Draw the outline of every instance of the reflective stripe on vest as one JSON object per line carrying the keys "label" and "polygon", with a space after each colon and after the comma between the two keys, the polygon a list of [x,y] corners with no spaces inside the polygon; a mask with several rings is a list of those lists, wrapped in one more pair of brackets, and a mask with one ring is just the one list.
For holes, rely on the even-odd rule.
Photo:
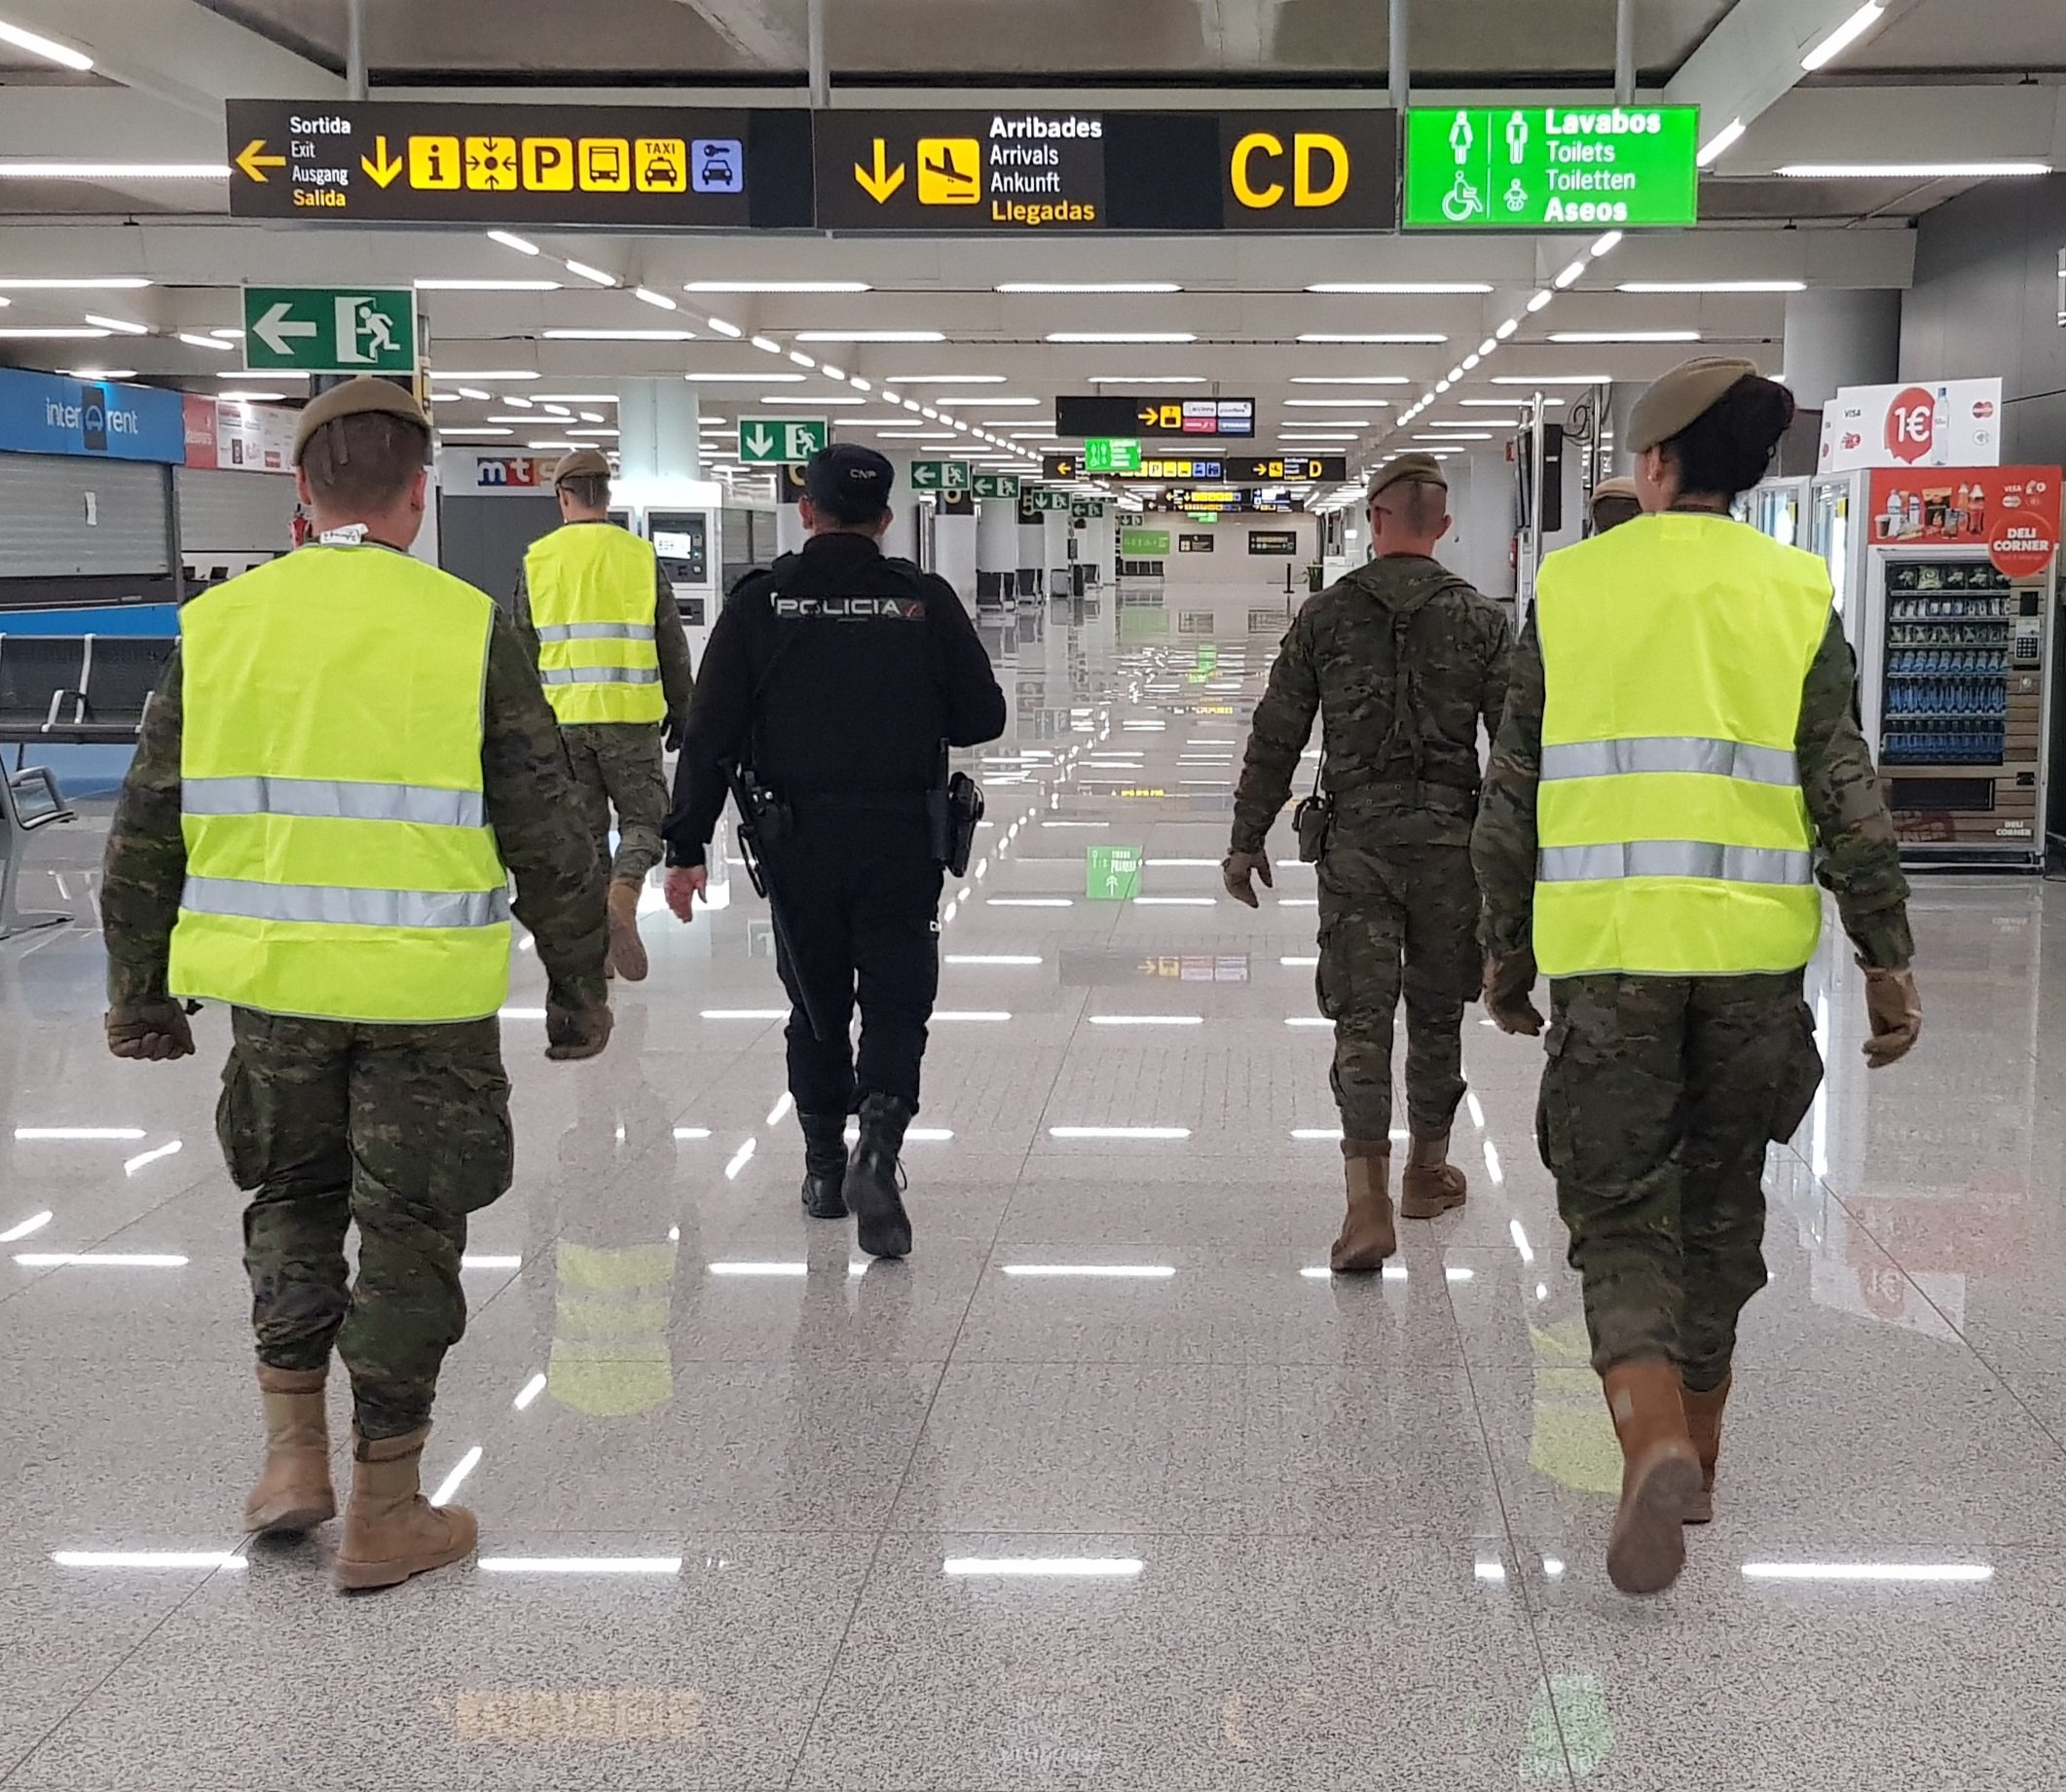
{"label": "reflective stripe on vest", "polygon": [[567,524],[534,543],[526,555],[525,575],[532,623],[539,642],[539,672],[548,701],[562,724],[657,723],[665,714],[656,640],[657,562],[649,542],[607,522]]}
{"label": "reflective stripe on vest", "polygon": [[189,863],[170,957],[170,991],[279,1014],[377,1023],[446,1023],[491,1017],[506,998],[510,935],[507,875],[489,826],[482,782],[483,695],[494,610],[484,594],[418,561],[377,546],[308,546],[201,596],[182,610],[182,826]]}
{"label": "reflective stripe on vest", "polygon": [[1796,969],[1811,958],[1821,930],[1822,899],[1813,880],[1813,839],[1794,752],[1804,678],[1829,624],[1830,591],[1825,564],[1721,516],[1672,514],[1642,518],[1544,560],[1534,612],[1545,676],[1533,934],[1538,965],[1552,977],[1593,973],[1723,975]]}

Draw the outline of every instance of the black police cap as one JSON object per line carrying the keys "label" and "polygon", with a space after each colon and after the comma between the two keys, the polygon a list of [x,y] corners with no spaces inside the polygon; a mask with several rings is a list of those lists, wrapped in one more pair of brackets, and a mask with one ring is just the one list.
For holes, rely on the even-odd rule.
{"label": "black police cap", "polygon": [[888,458],[870,448],[843,443],[823,449],[805,465],[804,492],[815,503],[852,508],[883,508],[889,504],[894,479],[894,467]]}

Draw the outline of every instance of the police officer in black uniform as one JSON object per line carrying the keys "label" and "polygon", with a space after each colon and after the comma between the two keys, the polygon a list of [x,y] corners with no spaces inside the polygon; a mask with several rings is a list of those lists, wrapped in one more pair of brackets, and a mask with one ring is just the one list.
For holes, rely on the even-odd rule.
{"label": "police officer in black uniform", "polygon": [[[864,446],[827,448],[806,466],[801,517],[810,536],[802,549],[740,579],[712,632],[687,717],[666,838],[668,905],[685,923],[706,887],[706,854],[735,768],[747,774],[775,811],[761,827],[764,869],[777,918],[777,967],[793,1006],[787,1029],[789,1081],[806,1143],[803,1207],[815,1219],[857,1215],[860,1247],[876,1258],[907,1255],[912,1231],[900,1195],[899,1152],[919,1101],[920,1066],[938,985],[938,909],[943,871],[933,813],[945,780],[945,749],[994,741],[1005,727],[1006,701],[969,616],[950,585],[879,548],[891,519],[892,463]],[[858,1111],[861,1126],[851,1160],[843,1144],[846,1115]],[[858,1063],[849,1033],[858,995],[862,1022]]]}

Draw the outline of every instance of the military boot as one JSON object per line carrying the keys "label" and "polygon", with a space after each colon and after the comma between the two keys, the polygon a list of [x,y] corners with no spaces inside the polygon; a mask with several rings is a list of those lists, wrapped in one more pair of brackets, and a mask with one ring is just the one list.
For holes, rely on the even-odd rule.
{"label": "military boot", "polygon": [[333,1569],[335,1585],[342,1591],[373,1590],[400,1584],[412,1576],[458,1562],[475,1549],[478,1525],[472,1513],[459,1506],[433,1507],[420,1494],[419,1469],[429,1426],[400,1437],[370,1441],[354,1434],[353,1481],[346,1510],[344,1537]]}
{"label": "military boot", "polygon": [[1432,1219],[1464,1203],[1468,1185],[1463,1171],[1448,1162],[1449,1134],[1445,1133],[1438,1138],[1414,1138],[1411,1144],[1401,1178],[1399,1211],[1402,1217],[1420,1220]]}
{"label": "military boot", "polygon": [[1343,1227],[1330,1252],[1330,1267],[1338,1273],[1364,1273],[1377,1271],[1398,1247],[1389,1189],[1389,1144],[1369,1144],[1345,1140],[1343,1147],[1347,1191],[1347,1212]]}
{"label": "military boot", "polygon": [[1688,1433],[1677,1366],[1656,1359],[1618,1363],[1604,1374],[1605,1392],[1625,1459],[1621,1497],[1607,1548],[1607,1571],[1612,1584],[1624,1593],[1646,1594],[1664,1591],[1677,1579],[1684,1561],[1683,1520],[1702,1484],[1701,1465]]}
{"label": "military boot", "polygon": [[813,1115],[799,1113],[798,1117],[805,1142],[805,1174],[801,1190],[801,1203],[806,1214],[813,1219],[836,1220],[845,1218],[849,1211],[841,1192],[848,1165],[844,1115]]}
{"label": "military boot", "polygon": [[1723,1410],[1732,1387],[1733,1376],[1729,1373],[1716,1389],[1705,1392],[1681,1390],[1688,1431],[1702,1470],[1702,1489],[1688,1505],[1684,1520],[1689,1523],[1708,1523],[1714,1518],[1714,1493],[1720,1442]]}
{"label": "military boot", "polygon": [[613,973],[633,982],[645,980],[648,972],[648,958],[638,928],[638,905],[643,880],[615,879],[609,884],[608,893],[609,967]]}
{"label": "military boot", "polygon": [[913,1234],[902,1198],[901,1146],[915,1110],[910,1104],[892,1096],[872,1093],[864,1098],[860,1111],[861,1134],[847,1168],[842,1190],[844,1202],[858,1217],[858,1242],[865,1253],[877,1258],[902,1258],[909,1254]]}
{"label": "military boot", "polygon": [[330,1470],[325,1393],[327,1370],[288,1371],[261,1363],[256,1370],[267,1430],[266,1456],[261,1476],[243,1510],[246,1531],[278,1534],[302,1534],[336,1516],[336,1504]]}

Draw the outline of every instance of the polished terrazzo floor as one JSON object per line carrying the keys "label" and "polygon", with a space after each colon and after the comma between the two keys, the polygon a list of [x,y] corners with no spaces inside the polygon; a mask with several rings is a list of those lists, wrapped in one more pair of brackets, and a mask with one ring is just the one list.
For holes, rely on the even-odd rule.
{"label": "polished terrazzo floor", "polygon": [[[471,1332],[451,1359],[426,1468],[480,1512],[482,1559],[374,1598],[334,1596],[322,1574],[334,1539],[247,1548],[236,1524],[257,1443],[237,1213],[208,1125],[225,1018],[201,1019],[202,1056],[177,1066],[117,1065],[99,1045],[99,942],[89,925],[0,944],[0,1782],[16,1788],[2035,1788],[2056,1784],[2066,1630],[2066,1124],[2047,937],[2066,913],[2043,882],[1929,882],[1914,907],[1927,1032],[1908,1064],[1866,1077],[1859,973],[1829,946],[1811,977],[1833,1075],[1801,1136],[1771,1155],[1770,1289],[1750,1310],[1716,1518],[1672,1594],[1639,1605],[1606,1588],[1601,1556],[1616,1464],[1531,1120],[1538,1047],[1465,1021],[1473,1097],[1456,1137],[1473,1190],[1461,1214],[1414,1226],[1382,1281],[1335,1281],[1321,1267],[1339,1212],[1324,1027],[1313,1025],[1311,873],[1287,864],[1259,916],[1214,898],[1238,741],[1281,619],[1281,600],[1169,593],[1165,600],[989,626],[1015,722],[983,767],[993,818],[942,931],[947,967],[910,1172],[919,1245],[909,1263],[864,1266],[847,1228],[800,1219],[766,915],[733,873],[730,906],[686,931],[653,907],[651,981],[620,992],[618,1036],[599,1062],[545,1064],[535,962],[522,957],[507,1025],[519,1143],[518,1186],[473,1228]],[[105,806],[38,838],[24,897],[88,913]],[[1088,847],[1145,849],[1139,900],[1087,898]],[[635,1295],[600,1353],[582,1302],[600,1272]]]}

